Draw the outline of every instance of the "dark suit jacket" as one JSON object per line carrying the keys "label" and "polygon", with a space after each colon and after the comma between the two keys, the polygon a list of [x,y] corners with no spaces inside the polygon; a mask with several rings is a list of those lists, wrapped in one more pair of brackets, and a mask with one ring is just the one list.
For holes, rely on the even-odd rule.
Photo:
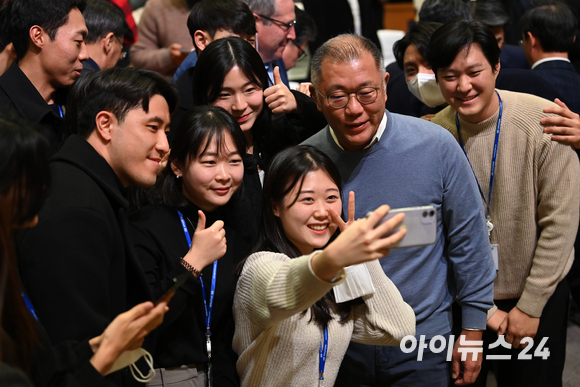
{"label": "dark suit jacket", "polygon": [[79,341],[100,335],[110,322],[118,315],[138,303],[152,299],[144,273],[134,253],[128,229],[127,201],[124,196],[125,189],[114,171],[86,140],[73,134],[65,143],[62,149],[51,161],[51,170],[53,182],[50,195],[40,213],[38,226],[21,233],[18,239],[19,265],[22,281],[39,318],[54,345],[69,340]]}
{"label": "dark suit jacket", "polygon": [[530,67],[522,47],[508,44],[504,44],[501,52],[500,57],[501,68],[512,68],[529,69]]}
{"label": "dark suit jacket", "polygon": [[552,85],[559,93],[565,101],[570,109],[576,113],[580,113],[580,74],[578,74],[572,64],[566,61],[558,60],[543,62],[532,70],[538,74]]}
{"label": "dark suit jacket", "polygon": [[[354,32],[354,22],[351,10],[347,0],[303,0],[304,9],[314,20],[317,27],[317,35],[314,41],[309,41],[309,47],[312,53],[327,40],[340,34]],[[380,44],[376,31],[383,28],[382,24],[383,12],[383,6],[378,0],[359,0],[362,35],[370,39],[380,48]]]}

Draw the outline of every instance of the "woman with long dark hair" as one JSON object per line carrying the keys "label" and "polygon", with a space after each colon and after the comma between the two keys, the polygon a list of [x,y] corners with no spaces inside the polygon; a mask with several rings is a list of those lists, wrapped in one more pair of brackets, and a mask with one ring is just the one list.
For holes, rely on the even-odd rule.
{"label": "woman with long dark hair", "polygon": [[[389,248],[404,236],[405,231],[400,230],[386,237],[404,218],[398,215],[379,225],[379,221],[387,214],[389,206],[381,206],[370,217],[345,224],[341,219],[340,173],[330,159],[316,148],[301,146],[288,148],[275,156],[266,174],[263,199],[263,228],[260,242],[255,253],[249,256],[243,265],[234,300],[234,313],[236,324],[234,347],[239,356],[237,367],[243,386],[315,386],[322,377],[326,386],[333,386],[341,362],[350,341],[378,345],[397,345],[404,336],[415,334],[415,319],[413,311],[404,301],[393,283],[387,278],[377,259],[388,254]],[[358,305],[336,304],[332,289],[344,279],[344,267],[365,262],[368,267],[375,293],[361,297],[364,302]],[[330,242],[339,227],[342,232]]]}
{"label": "woman with long dark hair", "polygon": [[[159,292],[172,278],[183,273],[192,272],[185,283],[176,293],[171,309],[159,331],[156,349],[153,355],[156,366],[160,369],[157,378],[149,386],[205,386],[212,370],[215,386],[235,386],[240,384],[235,368],[237,357],[231,346],[234,329],[232,306],[236,280],[235,268],[248,252],[250,246],[222,220],[227,204],[239,189],[243,179],[246,154],[245,138],[234,118],[221,108],[206,105],[196,107],[186,113],[174,129],[168,165],[159,178],[153,194],[153,204],[138,211],[129,219],[136,248],[154,294]],[[211,346],[211,354],[208,350],[209,342]]]}
{"label": "woman with long dark hair", "polygon": [[[144,336],[161,323],[168,299],[164,300],[155,307],[152,302],[142,303],[115,318],[101,336],[82,342],[66,342],[52,348],[47,334],[36,319],[34,307],[21,287],[13,245],[13,233],[15,229],[35,226],[38,221],[38,214],[48,194],[50,183],[49,158],[51,150],[48,142],[40,132],[30,128],[30,123],[0,113],[0,150],[3,156],[0,162],[0,272],[0,359],[4,364],[27,374],[36,386],[110,386],[110,382],[102,377],[110,372],[114,363],[123,352],[141,347]],[[0,369],[0,383],[3,387],[8,385]]]}
{"label": "woman with long dark hair", "polygon": [[273,115],[264,97],[264,92],[269,86],[268,74],[259,54],[248,42],[235,36],[213,41],[200,55],[193,74],[193,100],[195,105],[209,104],[222,107],[237,120],[246,138],[247,152],[252,155],[258,167],[253,170],[249,170],[244,179],[245,191],[238,208],[227,216],[231,218],[230,223],[248,240],[253,243],[258,233],[258,225],[260,221],[261,195],[261,184],[264,172],[268,167],[271,157],[287,146],[298,144],[325,126],[325,122],[316,124],[314,119],[304,123],[308,119],[294,118],[287,114]]}

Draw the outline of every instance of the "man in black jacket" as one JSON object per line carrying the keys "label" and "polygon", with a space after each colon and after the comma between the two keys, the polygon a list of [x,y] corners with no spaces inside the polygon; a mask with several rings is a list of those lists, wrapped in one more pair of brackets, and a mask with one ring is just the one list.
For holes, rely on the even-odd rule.
{"label": "man in black jacket", "polygon": [[75,84],[67,118],[78,134],[71,135],[51,162],[52,187],[51,193],[39,215],[38,226],[23,233],[18,240],[20,273],[38,317],[54,344],[69,340],[81,340],[99,335],[115,316],[136,304],[152,298],[142,269],[134,253],[128,230],[128,203],[125,197],[125,188],[131,185],[148,188],[154,184],[162,161],[169,150],[166,134],[170,119],[170,113],[176,109],[178,95],[174,87],[159,74],[132,68],[89,72]]}
{"label": "man in black jacket", "polygon": [[55,152],[59,149],[64,138],[62,130],[66,91],[80,75],[83,67],[82,62],[89,58],[84,40],[88,32],[81,12],[85,5],[85,0],[10,0],[7,6],[6,32],[8,31],[18,59],[0,78],[0,105],[2,109],[13,111],[20,116],[40,125],[43,133],[48,139]]}

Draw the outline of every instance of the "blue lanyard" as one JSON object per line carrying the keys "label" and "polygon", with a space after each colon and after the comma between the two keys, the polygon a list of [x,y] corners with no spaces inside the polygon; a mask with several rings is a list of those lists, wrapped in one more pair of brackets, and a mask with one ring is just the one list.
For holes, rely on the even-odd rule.
{"label": "blue lanyard", "polygon": [[[489,190],[488,200],[486,202],[483,192],[479,183],[476,175],[476,180],[480,194],[486,205],[487,212],[485,217],[489,220],[491,215],[490,210],[493,183],[494,179],[497,153],[499,138],[501,123],[502,119],[503,107],[502,101],[499,95],[496,90],[499,101],[499,115],[496,127],[495,138],[491,167]],[[462,141],[460,130],[460,125],[458,117],[458,113],[456,112],[455,118],[458,135],[459,144],[469,162],[467,154]]]}
{"label": "blue lanyard", "polygon": [[328,326],[325,326],[323,332],[324,339],[324,343],[320,343],[319,356],[319,387],[323,387],[324,373],[326,360],[328,348]]}
{"label": "blue lanyard", "polygon": [[[216,282],[217,266],[217,259],[213,264],[213,268],[210,297],[209,306],[208,309],[208,305],[205,288],[204,284],[203,279],[200,279],[204,304],[204,308],[206,317],[206,331],[207,347],[208,355],[211,359],[211,343],[210,338],[211,334],[210,330],[211,322],[211,318],[213,307],[215,291]],[[192,243],[191,238],[188,231],[187,225],[181,212],[177,211],[181,222],[186,239],[190,249]]]}
{"label": "blue lanyard", "polygon": [[37,316],[30,300],[26,294],[25,295],[24,291],[21,291],[21,295],[24,301],[26,306],[34,318],[38,321],[38,317]]}
{"label": "blue lanyard", "polygon": [[60,105],[57,105],[59,110],[59,114],[61,118],[64,118],[63,111]]}

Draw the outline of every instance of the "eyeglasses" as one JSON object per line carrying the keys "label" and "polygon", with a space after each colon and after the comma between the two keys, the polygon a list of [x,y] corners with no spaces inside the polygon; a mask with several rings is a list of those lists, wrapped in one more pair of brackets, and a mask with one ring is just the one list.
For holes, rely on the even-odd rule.
{"label": "eyeglasses", "polygon": [[300,61],[307,57],[307,54],[300,46],[295,40],[291,40],[292,44],[299,50],[299,55],[297,59],[297,61]]}
{"label": "eyeglasses", "polygon": [[121,52],[119,55],[119,60],[121,60],[125,59],[127,55],[127,51],[123,51],[124,46],[123,43],[123,42],[118,36],[114,35],[113,35],[119,44],[120,44],[121,48]]}
{"label": "eyeglasses", "polygon": [[262,18],[271,21],[282,29],[287,32],[288,31],[293,27],[295,26],[296,22],[296,20],[293,21],[289,23],[286,23],[272,18],[259,14],[257,15],[261,17]]}
{"label": "eyeglasses", "polygon": [[353,93],[347,93],[343,91],[337,91],[332,93],[327,96],[323,95],[317,90],[316,90],[319,95],[327,99],[329,105],[336,109],[344,108],[349,103],[351,94],[355,94],[355,97],[358,102],[362,104],[367,105],[375,102],[378,96],[378,90],[382,89],[378,87],[364,87]]}

